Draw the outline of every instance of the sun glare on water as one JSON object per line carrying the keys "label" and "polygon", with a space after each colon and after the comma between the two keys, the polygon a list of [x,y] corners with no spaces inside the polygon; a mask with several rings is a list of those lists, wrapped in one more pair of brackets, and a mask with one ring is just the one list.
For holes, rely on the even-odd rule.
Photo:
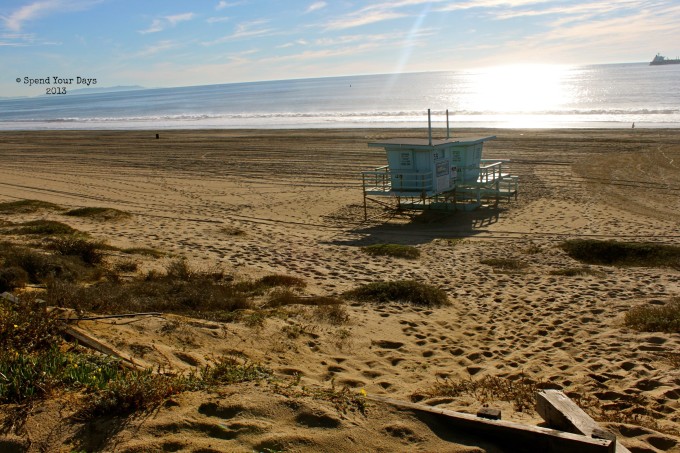
{"label": "sun glare on water", "polygon": [[460,107],[463,111],[488,113],[496,115],[499,121],[521,123],[525,126],[531,126],[535,123],[540,122],[549,114],[559,111],[572,101],[574,95],[569,86],[570,67],[554,65],[515,65],[489,68],[469,73],[469,84],[466,96],[461,101]]}

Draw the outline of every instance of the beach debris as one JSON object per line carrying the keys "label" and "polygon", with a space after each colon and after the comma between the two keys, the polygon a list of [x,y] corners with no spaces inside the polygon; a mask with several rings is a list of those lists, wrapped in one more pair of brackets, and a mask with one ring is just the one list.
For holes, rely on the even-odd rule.
{"label": "beach debris", "polygon": [[537,393],[537,404],[536,409],[539,414],[546,422],[550,426],[569,432],[601,439],[609,439],[614,441],[616,445],[615,451],[618,453],[630,453],[630,451],[616,440],[615,434],[609,431],[605,430],[566,395],[562,391],[549,389]]}
{"label": "beach debris", "polygon": [[104,343],[87,332],[75,326],[62,324],[61,331],[65,337],[76,340],[78,344],[82,345],[106,355],[119,359],[122,366],[131,369],[141,371],[154,368],[150,364],[146,364],[138,359],[134,359],[113,347]]}
{"label": "beach debris", "polygon": [[0,298],[4,299],[15,304],[18,304],[19,302],[19,298],[16,296],[8,292],[2,292],[4,293],[0,294]]}
{"label": "beach debris", "polygon": [[472,432],[489,437],[509,448],[516,449],[520,451],[539,451],[549,453],[570,453],[574,452],[585,453],[601,453],[629,452],[623,446],[621,450],[617,449],[617,441],[610,439],[595,438],[588,435],[566,432],[555,429],[500,420],[496,420],[465,413],[414,403],[406,402],[386,397],[369,395],[365,398],[372,401],[391,405],[402,409],[429,413],[444,417],[451,428],[467,432]]}
{"label": "beach debris", "polygon": [[57,319],[68,321],[93,320],[107,319],[124,318],[138,317],[147,316],[163,316],[163,313],[157,312],[145,312],[141,313],[133,313],[110,315],[88,316],[74,317],[70,316],[66,318],[59,318]]}
{"label": "beach debris", "polygon": [[477,417],[480,417],[495,420],[501,420],[501,410],[497,408],[487,407],[481,407],[477,412]]}

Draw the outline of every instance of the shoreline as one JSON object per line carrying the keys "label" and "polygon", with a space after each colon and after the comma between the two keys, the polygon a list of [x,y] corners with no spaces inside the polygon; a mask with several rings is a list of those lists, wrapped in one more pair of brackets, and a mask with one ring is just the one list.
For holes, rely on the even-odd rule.
{"label": "shoreline", "polygon": [[[228,125],[220,124],[182,125],[182,126],[162,124],[152,125],[147,124],[135,126],[129,122],[124,122],[119,125],[110,125],[94,127],[73,126],[67,121],[46,121],[44,125],[36,126],[29,123],[21,127],[16,126],[14,121],[10,125],[0,122],[0,132],[5,132],[94,131],[147,131],[160,130],[164,131],[179,130],[195,131],[200,130],[342,130],[383,129],[392,130],[419,129],[423,127],[420,123],[412,123],[392,124],[388,123],[359,125],[349,123],[332,126],[325,124],[310,124],[301,126],[297,124],[274,124],[270,126],[258,125],[256,121],[251,124]],[[564,129],[597,130],[651,129],[672,130],[680,129],[680,124],[676,123],[634,122],[635,128],[631,128],[631,122],[604,121],[600,122],[579,122],[575,121],[560,123],[551,123],[532,126],[515,121],[488,126],[489,122],[481,120],[467,123],[461,126],[459,122],[450,127],[452,131],[471,129],[515,130],[560,130]],[[442,125],[434,125],[433,128],[441,129]]]}

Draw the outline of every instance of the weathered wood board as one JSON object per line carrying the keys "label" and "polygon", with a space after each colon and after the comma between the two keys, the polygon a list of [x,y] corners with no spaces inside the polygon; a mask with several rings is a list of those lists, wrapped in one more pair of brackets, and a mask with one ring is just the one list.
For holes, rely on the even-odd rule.
{"label": "weathered wood board", "polygon": [[550,453],[614,453],[615,441],[607,439],[595,439],[588,436],[560,431],[553,429],[500,420],[492,420],[478,417],[474,415],[424,405],[401,401],[385,397],[369,395],[367,399],[374,401],[389,404],[404,409],[440,415],[445,417],[451,428],[467,432],[474,432],[487,439],[491,438],[498,443],[501,448],[507,445],[508,451],[526,451]]}

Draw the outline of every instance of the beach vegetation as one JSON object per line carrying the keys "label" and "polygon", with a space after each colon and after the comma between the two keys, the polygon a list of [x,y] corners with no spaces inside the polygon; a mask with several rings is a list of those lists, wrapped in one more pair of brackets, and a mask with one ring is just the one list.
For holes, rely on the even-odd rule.
{"label": "beach vegetation", "polygon": [[625,325],[639,331],[654,332],[680,333],[680,297],[674,297],[668,302],[662,305],[645,305],[634,307],[626,313],[624,321]]}
{"label": "beach vegetation", "polygon": [[23,268],[14,266],[0,268],[0,292],[12,291],[18,288],[23,288],[29,281],[29,277],[27,272]]}
{"label": "beach vegetation", "polygon": [[130,217],[129,213],[114,208],[100,207],[85,207],[69,210],[63,214],[67,216],[86,218],[98,220],[116,220]]}
{"label": "beach vegetation", "polygon": [[563,242],[560,247],[573,259],[590,264],[621,266],[666,267],[680,269],[680,246],[646,242],[627,242],[611,240],[606,241],[590,239],[575,239]]}
{"label": "beach vegetation", "polygon": [[524,253],[528,255],[533,255],[538,254],[542,252],[542,248],[538,245],[533,243],[530,243],[523,251]]}
{"label": "beach vegetation", "polygon": [[271,375],[271,371],[259,365],[229,356],[222,356],[212,359],[211,363],[190,373],[170,376],[161,374],[152,370],[130,370],[122,367],[117,359],[91,354],[79,347],[63,348],[59,320],[45,311],[45,303],[29,295],[23,295],[20,304],[0,298],[0,404],[22,404],[49,396],[55,392],[71,391],[79,395],[84,394],[84,401],[79,416],[114,415],[123,415],[156,407],[172,395],[189,390],[203,390],[219,385],[264,379]]}
{"label": "beach vegetation", "polygon": [[133,260],[124,260],[117,263],[112,267],[115,272],[126,273],[130,273],[137,272],[139,268],[139,263]]}
{"label": "beach vegetation", "polygon": [[303,288],[306,286],[306,282],[302,279],[298,277],[280,274],[274,274],[270,275],[266,275],[255,281],[255,286],[260,287],[260,286],[268,288],[280,287],[295,288]]}
{"label": "beach vegetation", "polygon": [[420,250],[413,246],[397,244],[375,244],[367,246],[361,248],[366,253],[372,256],[385,256],[397,258],[412,259],[417,259],[420,255]]}
{"label": "beach vegetation", "polygon": [[104,256],[103,251],[106,247],[102,241],[88,239],[78,235],[71,235],[69,236],[64,236],[52,239],[49,243],[48,248],[58,253],[59,255],[79,257],[85,264],[93,265],[102,263]]}
{"label": "beach vegetation", "polygon": [[350,316],[345,306],[340,304],[327,304],[325,305],[319,305],[314,308],[313,316],[319,321],[325,322],[331,325],[343,325],[348,323],[350,319]]}
{"label": "beach vegetation", "polygon": [[603,272],[592,268],[587,266],[583,266],[579,267],[570,267],[553,270],[549,272],[550,275],[565,276],[569,277],[582,276],[588,276],[588,275],[600,277],[604,277],[606,274]]}
{"label": "beach vegetation", "polygon": [[527,264],[520,260],[512,258],[489,258],[485,259],[481,259],[479,263],[490,266],[501,271],[520,271],[526,268]]}
{"label": "beach vegetation", "polygon": [[515,411],[532,414],[536,405],[536,393],[550,384],[545,382],[534,380],[523,374],[511,377],[487,376],[477,379],[471,377],[454,380],[446,378],[438,381],[428,389],[417,393],[412,396],[412,400],[420,400],[425,398],[472,396],[479,402],[483,404],[492,403],[496,401],[503,401],[512,403]]}
{"label": "beach vegetation", "polygon": [[384,281],[368,283],[343,293],[343,297],[350,299],[361,301],[385,303],[390,302],[396,302],[410,304],[420,306],[437,307],[449,304],[449,301],[445,291],[429,284],[411,280],[401,280],[397,281]]}
{"label": "beach vegetation", "polygon": [[62,235],[72,235],[77,233],[79,231],[59,221],[47,220],[42,220],[37,220],[20,223],[17,228],[13,228],[8,231],[10,234],[25,235],[41,235],[45,236]]}
{"label": "beach vegetation", "polygon": [[56,204],[39,200],[24,199],[26,200],[20,200],[0,203],[0,213],[7,214],[18,214],[33,213],[42,210],[52,210],[59,211],[64,209]]}
{"label": "beach vegetation", "polygon": [[343,301],[335,297],[316,295],[305,296],[292,291],[288,288],[277,288],[269,294],[267,304],[268,307],[277,307],[289,305],[327,306],[332,305],[338,305],[343,303]]}
{"label": "beach vegetation", "polygon": [[306,287],[306,283],[303,278],[281,274],[270,274],[254,280],[246,279],[234,283],[234,287],[241,291],[257,296],[261,296],[271,292],[273,289],[280,288],[286,288],[292,290],[300,290]]}
{"label": "beach vegetation", "polygon": [[225,225],[220,227],[220,231],[224,234],[230,236],[244,236],[246,235],[246,231],[240,228],[232,226]]}
{"label": "beach vegetation", "polygon": [[344,414],[357,412],[366,415],[369,406],[366,398],[367,392],[363,389],[357,391],[345,386],[340,387],[336,386],[334,379],[330,379],[330,387],[312,387],[299,385],[299,376],[295,375],[294,380],[286,385],[273,381],[272,386],[275,393],[291,398],[311,398],[331,403],[337,411]]}
{"label": "beach vegetation", "polygon": [[672,368],[676,369],[680,369],[680,352],[669,352],[664,355],[665,360],[670,364]]}
{"label": "beach vegetation", "polygon": [[165,253],[156,249],[143,247],[132,247],[130,248],[126,248],[119,250],[123,253],[131,255],[137,255],[146,256],[154,258],[161,258],[165,256]]}
{"label": "beach vegetation", "polygon": [[[92,280],[99,273],[96,268],[89,267],[77,257],[69,256],[63,256],[22,246],[17,246],[3,242],[0,246],[0,257],[7,281],[11,280],[17,283],[23,280],[27,283],[40,284],[54,278],[72,281],[76,279],[83,280]],[[15,284],[14,287],[22,287],[22,284]]]}

